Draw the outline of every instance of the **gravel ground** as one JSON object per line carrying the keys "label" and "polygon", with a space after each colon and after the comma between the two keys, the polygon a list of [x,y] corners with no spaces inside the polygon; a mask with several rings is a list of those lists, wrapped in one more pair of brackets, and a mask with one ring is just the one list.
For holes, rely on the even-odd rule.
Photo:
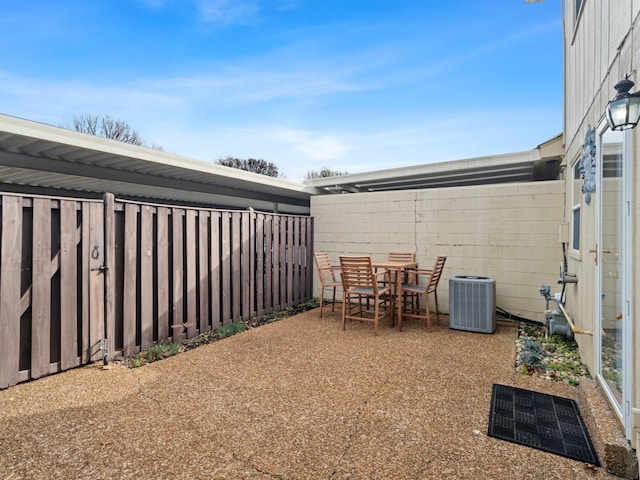
{"label": "gravel ground", "polygon": [[380,335],[373,336],[371,323],[350,322],[345,332],[340,329],[339,314],[327,314],[321,319],[316,309],[135,369],[114,365],[91,365],[0,391],[0,479],[432,479],[596,479],[615,478],[603,469],[486,436],[492,383],[499,383],[577,399],[580,389],[571,385],[518,374],[514,370],[517,324],[500,323],[494,335],[451,330],[444,324],[427,333],[426,326],[406,321],[403,333],[381,325]]}

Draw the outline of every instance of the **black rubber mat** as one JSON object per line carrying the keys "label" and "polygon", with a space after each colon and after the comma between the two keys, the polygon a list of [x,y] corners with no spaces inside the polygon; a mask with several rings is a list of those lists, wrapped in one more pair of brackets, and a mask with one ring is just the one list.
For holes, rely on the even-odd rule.
{"label": "black rubber mat", "polygon": [[597,466],[600,464],[587,430],[574,400],[502,385],[494,384],[493,388],[489,420],[488,435],[500,439],[535,448]]}

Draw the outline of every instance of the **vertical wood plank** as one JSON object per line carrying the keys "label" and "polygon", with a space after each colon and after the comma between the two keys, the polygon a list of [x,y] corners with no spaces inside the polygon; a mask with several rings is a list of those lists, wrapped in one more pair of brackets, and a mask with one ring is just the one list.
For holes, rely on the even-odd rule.
{"label": "vertical wood plank", "polygon": [[186,241],[185,245],[186,265],[186,305],[187,315],[185,321],[187,324],[187,338],[191,338],[196,335],[197,331],[198,319],[197,308],[198,302],[196,256],[196,249],[198,244],[198,240],[196,234],[196,212],[193,208],[186,211]]}
{"label": "vertical wood plank", "polygon": [[280,280],[279,284],[280,296],[280,308],[283,309],[288,306],[288,295],[287,272],[289,263],[287,245],[288,240],[287,235],[289,217],[281,217],[280,228]]}
{"label": "vertical wood plank", "polygon": [[140,333],[141,349],[145,349],[152,345],[154,338],[154,320],[153,316],[154,312],[153,303],[154,299],[153,282],[153,263],[154,259],[153,238],[153,207],[146,205],[142,205],[140,211],[140,295],[138,300],[140,304]]}
{"label": "vertical wood plank", "polygon": [[232,237],[231,241],[232,247],[231,272],[232,276],[232,312],[233,322],[241,320],[241,273],[242,269],[241,264],[241,248],[242,248],[240,235],[241,213],[233,212],[232,215]]}
{"label": "vertical wood plank", "polygon": [[210,301],[209,296],[209,276],[210,274],[209,261],[210,256],[209,251],[210,240],[209,239],[209,212],[203,210],[198,213],[198,221],[199,225],[198,232],[199,237],[198,242],[198,251],[199,273],[198,283],[199,297],[199,328],[202,333],[211,330],[211,324],[209,310]]}
{"label": "vertical wood plank", "polygon": [[110,358],[115,358],[116,322],[116,316],[115,312],[116,304],[115,279],[116,265],[115,256],[116,232],[115,209],[115,196],[111,193],[107,193],[103,196],[104,208],[105,240],[105,265],[107,269],[105,272],[105,311],[106,337],[108,341],[108,354]]}
{"label": "vertical wood plank", "polygon": [[136,353],[136,334],[137,312],[136,303],[138,299],[137,290],[137,263],[136,259],[137,253],[138,231],[137,221],[138,209],[137,205],[127,203],[124,206],[124,216],[125,220],[124,229],[124,263],[123,267],[124,279],[123,304],[123,353],[125,356]]}
{"label": "vertical wood plank", "polygon": [[307,287],[305,298],[310,299],[313,297],[313,266],[314,238],[314,223],[312,217],[307,217],[306,222],[308,226],[307,230],[306,249],[306,257]]}
{"label": "vertical wood plank", "polygon": [[256,215],[252,207],[250,208],[248,213],[249,223],[249,237],[247,242],[249,246],[249,253],[250,257],[249,262],[249,309],[248,314],[250,318],[256,315],[256,296],[257,292],[256,281]]}
{"label": "vertical wood plank", "polygon": [[292,222],[291,223],[293,232],[291,234],[292,239],[291,246],[292,255],[291,256],[291,263],[292,279],[291,277],[292,288],[290,292],[291,297],[290,300],[290,304],[298,304],[300,297],[300,217],[291,217]]}
{"label": "vertical wood plank", "polygon": [[0,364],[0,388],[4,388],[14,385],[18,382],[20,333],[20,303],[21,297],[20,282],[15,280],[20,278],[22,247],[22,210],[21,199],[17,197],[6,196],[1,198],[2,204],[2,225],[0,247],[0,353],[2,357]]}
{"label": "vertical wood plank", "polygon": [[104,261],[104,218],[103,205],[100,203],[90,203],[89,208],[90,215],[89,218],[90,237],[89,245],[90,249],[89,253],[89,309],[90,311],[89,342],[92,354],[90,359],[93,361],[101,358],[102,353],[99,349],[99,341],[104,338],[105,333],[104,328],[104,276],[101,269]]}
{"label": "vertical wood plank", "polygon": [[288,228],[287,226],[287,306],[293,305],[294,301],[295,277],[294,268],[297,260],[295,255],[296,251],[294,240],[295,236],[295,218],[289,216],[287,219]]}
{"label": "vertical wood plank", "polygon": [[61,323],[60,328],[61,336],[61,369],[66,370],[79,364],[82,356],[78,357],[78,335],[82,333],[78,331],[78,304],[77,300],[78,292],[78,274],[77,233],[77,210],[78,204],[74,201],[61,200],[60,205],[60,309]]}
{"label": "vertical wood plank", "polygon": [[280,281],[281,255],[280,241],[281,217],[274,214],[272,218],[273,222],[272,228],[273,230],[272,234],[273,238],[272,255],[272,271],[271,269],[272,277],[272,306],[274,310],[281,310]]}
{"label": "vertical wood plank", "polygon": [[256,256],[256,265],[254,270],[256,271],[256,299],[257,315],[262,316],[265,312],[264,292],[265,284],[266,274],[270,274],[270,270],[265,269],[265,251],[267,247],[265,240],[265,214],[255,214],[255,234]]}
{"label": "vertical wood plank", "polygon": [[299,290],[298,288],[299,296],[299,302],[306,300],[306,257],[305,252],[306,236],[307,226],[306,222],[304,218],[299,218],[300,232],[299,247],[298,245],[299,255]]}
{"label": "vertical wood plank", "polygon": [[183,210],[174,208],[172,211],[172,222],[173,226],[172,241],[173,248],[172,281],[173,303],[172,307],[173,329],[172,333],[174,342],[183,338],[184,310],[184,263],[184,252],[183,248],[184,238],[183,218],[184,214]]}
{"label": "vertical wood plank", "polygon": [[240,229],[241,241],[241,291],[242,295],[241,306],[241,316],[242,320],[249,320],[252,314],[251,295],[252,285],[251,280],[252,264],[251,257],[252,259],[251,239],[255,238],[251,235],[250,220],[251,215],[248,211],[241,214],[241,225]]}
{"label": "vertical wood plank", "polygon": [[31,379],[39,378],[49,373],[50,355],[51,288],[51,210],[53,206],[50,200],[35,198],[32,203],[33,229],[32,264],[31,305],[32,312],[31,319]]}
{"label": "vertical wood plank", "polygon": [[92,354],[90,339],[91,314],[89,293],[90,289],[90,255],[91,251],[90,244],[91,241],[90,236],[90,202],[82,202],[81,207],[81,223],[80,228],[76,230],[76,242],[80,244],[81,254],[81,284],[78,288],[81,292],[82,304],[81,302],[82,333],[82,362],[87,363],[91,362]]}
{"label": "vertical wood plank", "polygon": [[169,232],[168,227],[169,209],[160,206],[157,210],[157,250],[156,254],[157,270],[157,292],[158,342],[163,343],[167,341],[170,334],[169,329],[170,318],[169,294],[170,290],[169,283],[169,246],[168,238]]}
{"label": "vertical wood plank", "polygon": [[265,312],[271,312],[273,303],[273,289],[272,285],[273,269],[272,257],[273,247],[273,240],[272,223],[273,215],[265,215],[264,227],[264,243],[265,247],[264,270],[264,302]]}
{"label": "vertical wood plank", "polygon": [[220,285],[221,263],[221,228],[220,226],[221,216],[220,212],[211,212],[211,230],[210,234],[211,250],[210,268],[211,284],[211,324],[213,329],[219,328],[222,324],[221,315],[221,300]]}
{"label": "vertical wood plank", "polygon": [[221,321],[223,325],[228,324],[231,319],[231,290],[232,286],[231,275],[231,230],[230,226],[231,216],[230,212],[223,212],[221,219],[221,255],[222,259],[221,272],[222,317]]}

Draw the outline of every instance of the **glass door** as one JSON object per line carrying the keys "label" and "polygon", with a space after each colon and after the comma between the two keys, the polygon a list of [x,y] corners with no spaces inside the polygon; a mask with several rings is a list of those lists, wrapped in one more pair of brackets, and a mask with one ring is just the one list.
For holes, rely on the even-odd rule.
{"label": "glass door", "polygon": [[595,259],[597,263],[599,304],[598,319],[601,335],[596,335],[599,360],[598,365],[598,378],[604,386],[610,401],[615,407],[627,434],[630,435],[630,398],[627,386],[630,381],[630,322],[630,298],[625,290],[630,281],[630,274],[625,265],[630,243],[626,239],[630,219],[627,195],[628,189],[624,173],[626,166],[627,151],[626,132],[611,131],[607,128],[601,132],[598,165],[597,190],[599,222],[599,240]]}

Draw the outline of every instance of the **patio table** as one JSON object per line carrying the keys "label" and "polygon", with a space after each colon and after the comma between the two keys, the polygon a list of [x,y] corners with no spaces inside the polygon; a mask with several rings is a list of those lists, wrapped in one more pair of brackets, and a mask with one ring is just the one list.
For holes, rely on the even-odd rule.
{"label": "patio table", "polygon": [[[392,282],[391,286],[392,290],[392,295],[396,295],[396,305],[398,320],[398,331],[402,331],[402,303],[400,298],[402,273],[405,269],[417,267],[417,262],[391,261],[392,260],[372,260],[372,266],[374,269],[381,268],[395,272],[395,282]],[[394,325],[394,312],[392,309],[391,316],[392,328]]]}

